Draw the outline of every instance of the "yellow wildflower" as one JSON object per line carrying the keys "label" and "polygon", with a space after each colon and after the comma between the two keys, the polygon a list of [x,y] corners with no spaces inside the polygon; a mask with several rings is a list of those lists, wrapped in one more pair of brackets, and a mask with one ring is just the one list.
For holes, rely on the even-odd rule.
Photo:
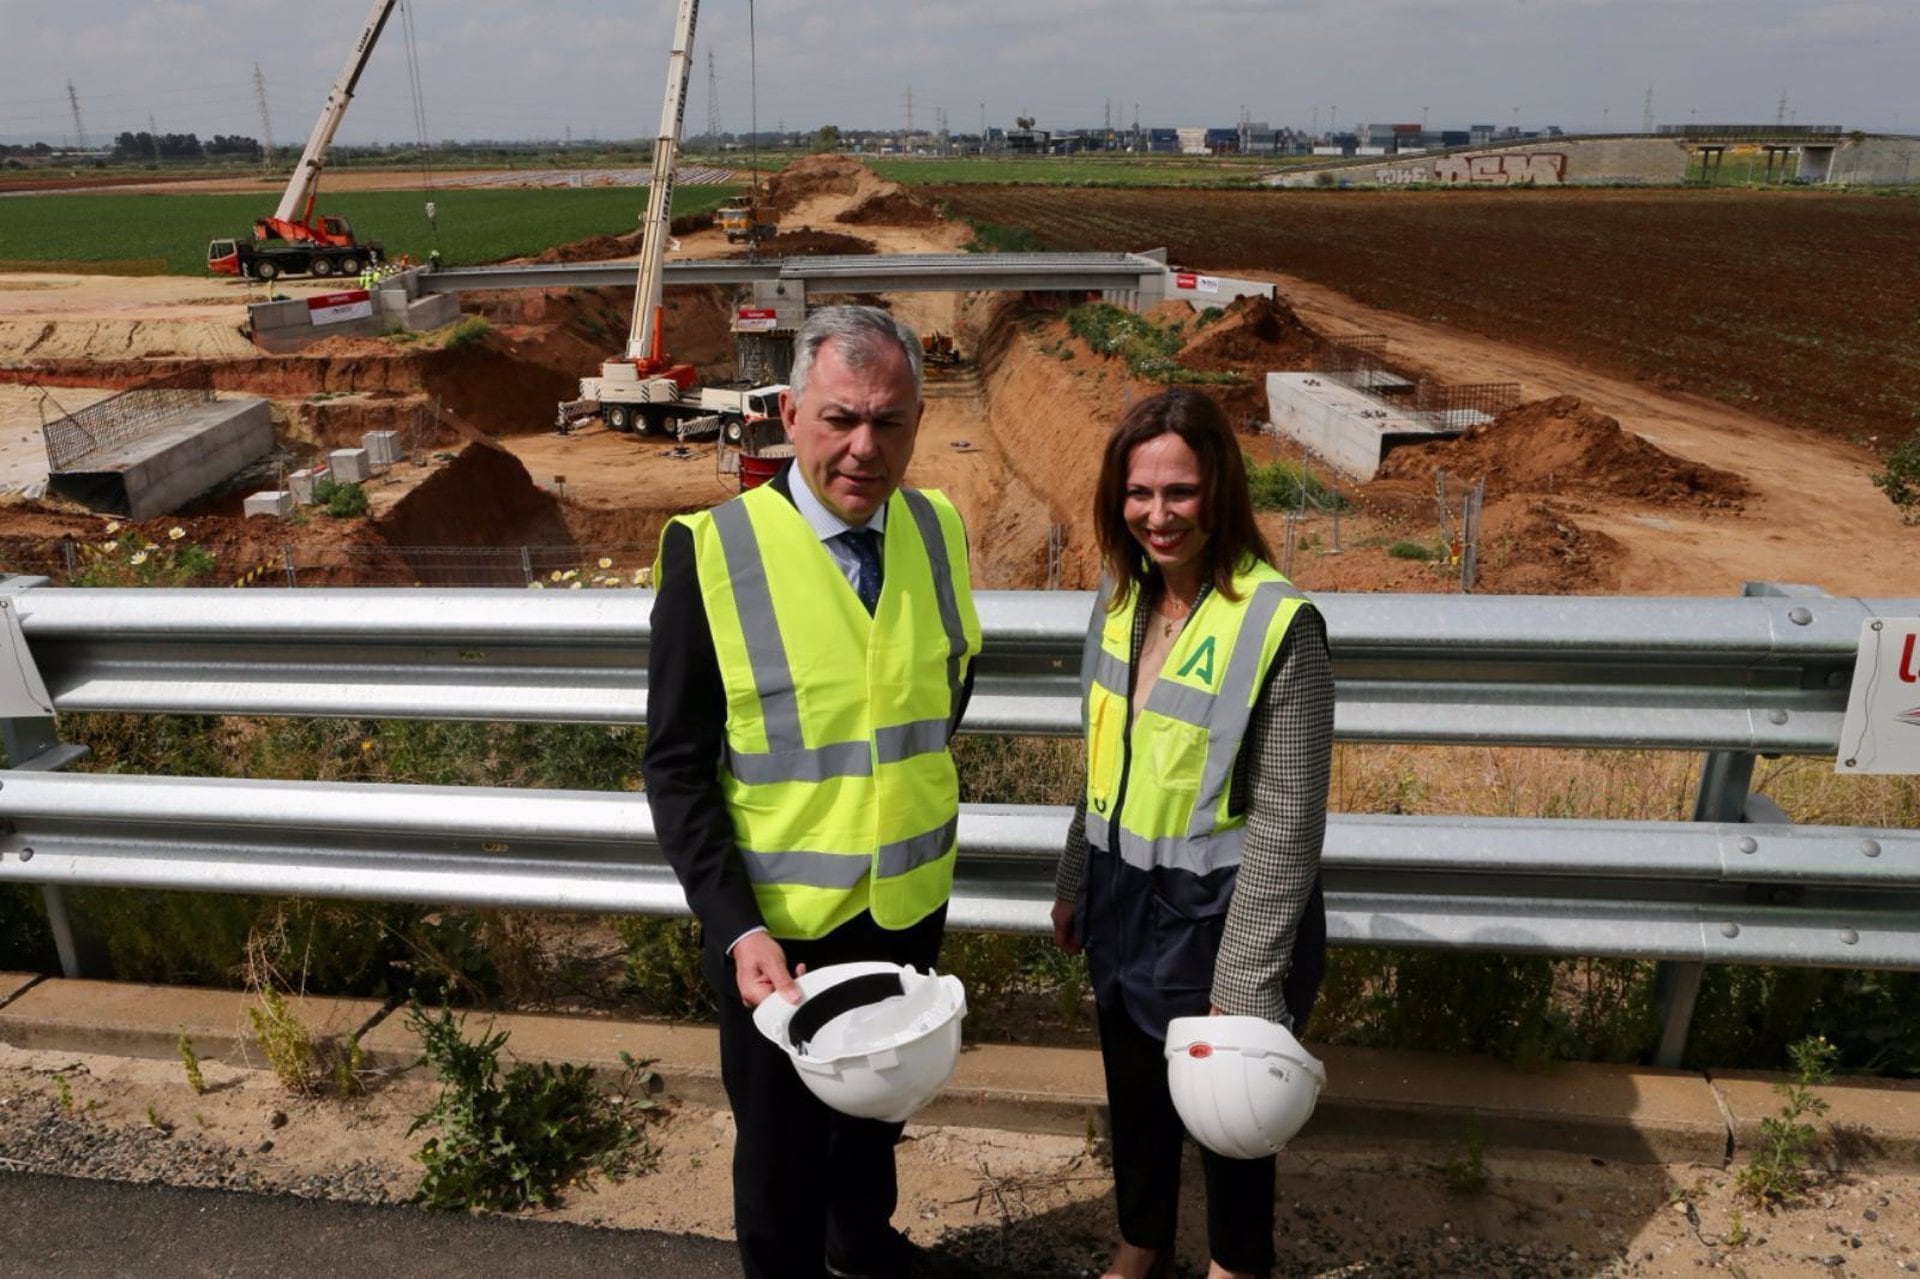
{"label": "yellow wildflower", "polygon": [[569,589],[573,589],[575,590],[582,589],[584,583],[577,579],[571,581],[568,583]]}
{"label": "yellow wildflower", "polygon": [[186,532],[183,527],[175,526],[169,530],[168,535],[169,539],[176,541],[186,537]]}
{"label": "yellow wildflower", "polygon": [[550,572],[550,580],[557,583],[563,580],[563,575],[561,571],[557,569]]}
{"label": "yellow wildflower", "polygon": [[137,566],[145,563],[148,558],[148,552],[145,550],[140,550],[132,555],[130,563]]}
{"label": "yellow wildflower", "polygon": [[598,567],[604,570],[613,567],[613,560],[608,557],[601,557],[598,561]]}

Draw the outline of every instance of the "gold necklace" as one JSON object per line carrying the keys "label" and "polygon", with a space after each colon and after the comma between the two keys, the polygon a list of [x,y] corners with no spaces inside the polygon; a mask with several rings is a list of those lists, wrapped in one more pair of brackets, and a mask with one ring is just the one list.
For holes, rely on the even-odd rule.
{"label": "gold necklace", "polygon": [[[1169,616],[1156,605],[1155,612],[1161,622],[1161,633],[1163,640],[1172,638],[1179,624],[1183,624],[1185,619],[1190,615],[1192,607],[1191,602],[1185,602],[1180,612],[1176,615]],[[1169,590],[1162,598],[1161,603],[1172,602],[1175,598]]]}

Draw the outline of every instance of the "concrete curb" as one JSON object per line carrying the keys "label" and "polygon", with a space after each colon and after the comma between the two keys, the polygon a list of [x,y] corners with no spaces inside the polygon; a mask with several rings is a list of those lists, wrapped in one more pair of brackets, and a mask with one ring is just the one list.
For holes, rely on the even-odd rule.
{"label": "concrete curb", "polygon": [[[1330,1081],[1298,1150],[1410,1143],[1453,1152],[1478,1144],[1491,1151],[1561,1154],[1628,1163],[1727,1163],[1758,1143],[1759,1120],[1780,1110],[1774,1075],[1729,1071],[1710,1078],[1680,1071],[1575,1063],[1547,1072],[1526,1072],[1486,1058],[1318,1046]],[[247,1018],[248,996],[234,992],[39,978],[0,972],[0,1041],[16,1047],[173,1058],[184,1030],[201,1058],[259,1065]],[[964,1050],[953,1080],[915,1122],[1090,1136],[1104,1126],[1105,1097],[1099,1054],[1094,1050],[985,1044]],[[710,1026],[529,1014],[474,1013],[464,1023],[468,1037],[492,1028],[509,1032],[506,1053],[517,1060],[569,1061],[616,1074],[622,1051],[652,1063],[670,1095],[704,1105],[723,1106],[716,1030]],[[1821,1088],[1834,1153],[1851,1168],[1920,1168],[1920,1084],[1860,1078]],[[309,998],[290,1002],[317,1040],[358,1034],[366,1065],[397,1070],[413,1067],[420,1047],[403,1014],[369,1000]]]}

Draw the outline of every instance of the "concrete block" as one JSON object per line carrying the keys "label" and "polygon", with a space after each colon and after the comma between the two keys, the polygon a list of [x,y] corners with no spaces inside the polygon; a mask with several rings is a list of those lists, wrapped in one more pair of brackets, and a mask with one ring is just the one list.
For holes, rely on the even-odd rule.
{"label": "concrete block", "polygon": [[425,295],[410,303],[406,310],[405,327],[411,330],[420,331],[435,329],[454,322],[461,317],[456,295],[449,293]]}
{"label": "concrete block", "polygon": [[281,490],[259,492],[245,497],[243,505],[243,515],[247,518],[263,515],[278,518],[287,518],[294,510],[294,497],[290,491]]}
{"label": "concrete block", "polygon": [[328,468],[324,467],[304,468],[291,473],[288,477],[289,490],[295,502],[300,505],[309,505],[315,503],[314,487],[320,480],[328,477],[329,473]]}
{"label": "concrete block", "polygon": [[[47,978],[0,1008],[0,1041],[18,1048],[94,1052],[161,1059],[177,1056],[179,1035],[186,1032],[199,1058],[259,1068],[265,1061],[253,1039],[247,1007],[259,1005],[252,996],[238,992]],[[362,1031],[378,1016],[384,1004],[376,1000],[289,996],[288,1008],[320,1046]]]}
{"label": "concrete block", "polygon": [[28,973],[0,972],[0,1008],[6,1005],[40,979],[40,975]]}
{"label": "concrete block", "polygon": [[400,450],[398,432],[392,431],[367,432],[362,437],[362,447],[366,451],[370,464],[377,466],[390,466],[400,461]]}
{"label": "concrete block", "polygon": [[1271,420],[1279,431],[1354,479],[1372,480],[1384,455],[1393,444],[1404,440],[1442,438],[1461,433],[1465,426],[1439,428],[1387,405],[1384,401],[1347,386],[1323,374],[1296,372],[1269,372],[1266,385]]}
{"label": "concrete block", "polygon": [[[1856,1172],[1877,1168],[1911,1168],[1920,1158],[1920,1081],[1844,1077],[1813,1091],[1830,1105],[1826,1114],[1813,1122],[1820,1142],[1839,1165]],[[1760,1120],[1778,1115],[1785,1099],[1773,1088],[1790,1077],[1763,1072],[1716,1072],[1711,1082],[1725,1106],[1733,1128],[1735,1162],[1745,1162],[1761,1144]]]}
{"label": "concrete block", "polygon": [[99,509],[142,521],[163,516],[220,484],[273,449],[270,408],[266,399],[218,400],[184,409],[139,438],[94,451],[49,478],[52,491]]}
{"label": "concrete block", "polygon": [[329,455],[329,469],[334,480],[340,483],[359,483],[369,478],[370,470],[368,451],[363,448],[333,450]]}

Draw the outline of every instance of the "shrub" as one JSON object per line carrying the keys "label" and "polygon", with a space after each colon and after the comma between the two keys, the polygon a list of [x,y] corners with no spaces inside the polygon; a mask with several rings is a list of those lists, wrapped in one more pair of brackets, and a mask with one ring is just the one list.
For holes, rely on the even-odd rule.
{"label": "shrub", "polygon": [[491,323],[483,317],[471,316],[458,322],[450,330],[443,344],[444,349],[456,349],[481,340],[491,331]]}
{"label": "shrub", "polygon": [[1442,555],[1441,548],[1431,544],[1399,541],[1388,547],[1388,555],[1395,558],[1429,562],[1439,560]]}
{"label": "shrub", "polygon": [[1903,522],[1910,524],[1920,523],[1920,430],[1916,430],[1887,456],[1885,470],[1871,475],[1872,483],[1883,491],[1900,512]]}
{"label": "shrub", "polygon": [[431,1107],[412,1122],[409,1135],[427,1126],[437,1130],[416,1155],[425,1169],[414,1200],[430,1208],[465,1210],[509,1210],[557,1202],[561,1186],[601,1173],[617,1180],[652,1157],[633,1119],[653,1106],[645,1092],[654,1079],[648,1065],[621,1053],[624,1070],[613,1095],[603,1095],[594,1084],[595,1070],[571,1064],[520,1063],[502,1075],[497,1056],[509,1037],[504,1030],[470,1042],[449,1008],[428,1015],[415,997],[410,1001],[406,1025],[423,1040],[420,1064],[431,1066],[442,1089]]}
{"label": "shrub", "polygon": [[1247,470],[1253,504],[1257,510],[1293,510],[1303,505],[1320,510],[1330,510],[1345,504],[1339,495],[1300,465],[1280,461],[1250,464]]}
{"label": "shrub", "polygon": [[357,483],[336,481],[329,478],[317,481],[313,488],[314,501],[329,516],[335,518],[357,518],[365,515],[369,505],[365,490]]}
{"label": "shrub", "polygon": [[1822,1037],[1814,1036],[1798,1040],[1790,1049],[1794,1076],[1791,1081],[1774,1085],[1774,1091],[1784,1099],[1779,1114],[1762,1118],[1760,1144],[1751,1161],[1736,1174],[1736,1184],[1745,1195],[1760,1203],[1778,1202],[1798,1197],[1807,1187],[1807,1160],[1817,1134],[1808,1118],[1825,1114],[1830,1105],[1812,1090],[1831,1081],[1838,1050]]}

